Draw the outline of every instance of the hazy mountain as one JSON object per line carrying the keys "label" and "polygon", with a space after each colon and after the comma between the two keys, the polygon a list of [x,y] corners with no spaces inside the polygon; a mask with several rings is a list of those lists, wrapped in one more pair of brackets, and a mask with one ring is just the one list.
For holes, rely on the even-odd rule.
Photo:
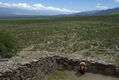
{"label": "hazy mountain", "polygon": [[[46,11],[42,10],[39,11],[35,10],[27,10],[15,8],[10,8],[0,7],[0,18],[7,18],[22,17],[50,17],[54,15],[56,17],[67,16],[82,16],[93,15],[97,15],[112,14],[119,14],[119,7],[111,9],[103,10],[99,10],[89,11],[77,13],[71,14],[66,14],[68,15],[61,13],[63,14],[59,13],[59,14],[61,14],[56,16],[56,11],[55,14],[52,14],[55,12],[50,11]],[[49,15],[46,14],[49,13]]]}
{"label": "hazy mountain", "polygon": [[99,15],[112,14],[118,12],[119,12],[119,7],[116,8],[104,10],[97,10],[91,11],[83,12],[72,14],[70,15],[77,15],[81,16],[90,15]]}
{"label": "hazy mountain", "polygon": [[[58,14],[58,12],[52,11],[48,10],[50,11],[46,10],[48,11],[44,10],[29,10],[14,8],[10,8],[0,7],[0,18],[9,18],[14,17],[12,18],[17,17],[38,17],[36,16],[43,17],[50,16]],[[60,12],[59,14],[61,14]],[[48,15],[47,16],[47,14],[48,14]]]}

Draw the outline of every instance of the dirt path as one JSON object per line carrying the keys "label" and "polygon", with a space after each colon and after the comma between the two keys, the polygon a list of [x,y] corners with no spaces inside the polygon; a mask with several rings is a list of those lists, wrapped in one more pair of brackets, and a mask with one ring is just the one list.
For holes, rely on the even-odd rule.
{"label": "dirt path", "polygon": [[86,74],[79,76],[79,80],[119,80],[119,78],[116,78],[111,76],[107,76],[99,74],[87,73]]}
{"label": "dirt path", "polygon": [[50,75],[45,77],[46,78],[42,80],[119,80],[119,78],[114,77],[110,76],[101,75],[101,74],[87,73],[83,75],[75,73],[77,72],[69,71],[56,71],[55,73],[51,74]]}

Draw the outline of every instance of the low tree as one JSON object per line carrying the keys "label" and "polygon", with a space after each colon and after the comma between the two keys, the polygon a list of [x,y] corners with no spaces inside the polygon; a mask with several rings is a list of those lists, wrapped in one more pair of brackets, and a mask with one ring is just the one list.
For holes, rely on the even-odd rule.
{"label": "low tree", "polygon": [[2,31],[0,31],[0,57],[3,58],[9,58],[13,56],[17,53],[18,48],[18,44],[14,36],[9,34],[10,33],[6,33]]}

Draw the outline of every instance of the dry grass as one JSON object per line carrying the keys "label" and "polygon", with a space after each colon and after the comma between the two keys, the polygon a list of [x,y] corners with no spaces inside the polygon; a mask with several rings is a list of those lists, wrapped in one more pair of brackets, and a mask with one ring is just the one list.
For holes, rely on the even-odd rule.
{"label": "dry grass", "polygon": [[70,71],[56,71],[55,73],[51,74],[50,75],[45,77],[46,78],[42,80],[119,80],[119,78],[114,77],[110,76],[103,75],[99,74],[87,73],[83,75],[79,74],[76,74],[76,72]]}

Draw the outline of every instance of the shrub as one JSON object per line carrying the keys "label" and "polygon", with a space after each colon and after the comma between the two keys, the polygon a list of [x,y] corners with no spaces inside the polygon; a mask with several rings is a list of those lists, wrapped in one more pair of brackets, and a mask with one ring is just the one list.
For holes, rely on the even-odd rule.
{"label": "shrub", "polygon": [[9,58],[15,55],[17,51],[18,47],[18,44],[14,36],[13,36],[8,33],[6,33],[2,31],[0,31],[0,57],[3,58]]}

